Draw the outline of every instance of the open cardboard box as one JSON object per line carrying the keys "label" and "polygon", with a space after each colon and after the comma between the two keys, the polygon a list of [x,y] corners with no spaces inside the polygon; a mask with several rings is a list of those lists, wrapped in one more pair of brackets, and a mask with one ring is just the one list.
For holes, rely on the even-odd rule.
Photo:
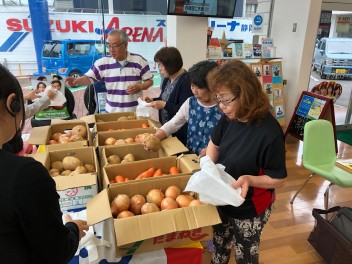
{"label": "open cardboard box", "polygon": [[52,162],[58,161],[62,161],[65,156],[73,155],[80,159],[83,164],[90,164],[95,166],[96,171],[93,173],[88,173],[70,176],[59,176],[53,177],[56,184],[57,191],[60,197],[59,201],[61,210],[64,211],[81,208],[85,208],[88,201],[94,197],[98,192],[98,178],[99,166],[94,148],[95,147],[84,147],[82,148],[70,149],[45,152],[29,155],[40,162],[49,170]]}
{"label": "open cardboard box", "polygon": [[84,116],[80,118],[82,120],[86,122],[87,124],[100,123],[106,122],[117,121],[117,119],[123,116],[127,116],[126,117],[130,116],[134,118],[135,119],[137,119],[136,114],[135,112],[117,112],[115,113],[101,113],[90,115]]}
{"label": "open cardboard box", "polygon": [[107,232],[114,232],[116,239],[116,256],[118,257],[146,252],[164,248],[177,246],[199,241],[211,240],[212,234],[212,226],[221,222],[216,207],[206,204],[203,205],[162,211],[144,215],[139,215],[122,219],[113,219],[110,209],[110,202],[119,194],[125,194],[131,197],[136,194],[145,196],[150,190],[155,188],[160,189],[164,192],[169,185],[177,185],[183,190],[186,186],[191,175],[180,175],[175,177],[165,178],[158,178],[148,181],[138,181],[123,185],[115,185],[103,190],[98,195],[88,202],[87,209],[87,221],[90,226],[103,221]]}
{"label": "open cardboard box", "polygon": [[[182,155],[178,157],[174,156],[157,158],[137,161],[127,163],[110,165],[103,168],[103,174],[102,178],[103,188],[106,188],[112,185],[128,184],[132,181],[136,179],[139,174],[147,170],[152,167],[156,169],[161,169],[163,173],[168,174],[164,176],[159,176],[164,178],[169,177],[174,177],[180,174],[192,174],[200,169],[200,165],[195,154],[191,154],[187,155]],[[116,174],[121,176],[129,178],[130,180],[129,182],[121,183],[115,183],[111,184],[109,180],[115,179]],[[177,167],[179,172],[178,174],[169,174],[169,169],[173,166]],[[135,181],[137,182],[150,180],[154,178],[153,177],[144,179]]]}
{"label": "open cardboard box", "polygon": [[175,155],[183,153],[188,152],[188,149],[175,137],[169,137],[161,141],[161,149],[157,152],[145,150],[143,144],[128,144],[112,146],[104,148],[102,150],[100,158],[100,163],[101,169],[108,164],[107,158],[112,155],[118,155],[121,159],[128,154],[133,154],[135,158],[135,161],[155,158]]}
{"label": "open cardboard box", "polygon": [[[83,121],[75,119],[76,120],[57,120],[53,119],[50,126],[34,127],[31,131],[29,139],[28,138],[27,143],[39,145],[45,145],[46,150],[48,151],[73,148],[88,146],[92,144],[92,137],[88,125]],[[63,144],[59,144],[47,145],[53,134],[58,132],[63,133],[70,130],[77,125],[82,125],[86,127],[87,131],[87,135],[86,140],[74,142],[71,142]]]}
{"label": "open cardboard box", "polygon": [[143,127],[144,126],[148,126],[144,128],[149,128],[149,127],[154,128],[154,124],[149,120],[151,119],[138,119],[138,120],[118,121],[102,122],[98,123],[94,126],[93,131],[99,132],[110,131],[121,130],[130,129],[143,128]]}

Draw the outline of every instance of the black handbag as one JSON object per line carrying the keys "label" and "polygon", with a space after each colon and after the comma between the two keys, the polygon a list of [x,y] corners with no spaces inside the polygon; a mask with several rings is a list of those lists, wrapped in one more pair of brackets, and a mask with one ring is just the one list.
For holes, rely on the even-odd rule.
{"label": "black handbag", "polygon": [[[312,214],[316,220],[315,225],[308,238],[308,241],[326,262],[326,263],[337,264],[343,264],[352,263],[352,208],[336,206],[327,210],[313,209]],[[332,217],[328,220],[324,218],[321,214],[327,214],[330,213],[334,213]]]}

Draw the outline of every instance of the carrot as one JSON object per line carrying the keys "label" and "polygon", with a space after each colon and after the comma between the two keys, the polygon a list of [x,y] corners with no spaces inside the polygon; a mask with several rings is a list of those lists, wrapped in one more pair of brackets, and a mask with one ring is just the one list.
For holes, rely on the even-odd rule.
{"label": "carrot", "polygon": [[148,124],[144,123],[142,123],[141,127],[144,128],[148,128],[149,127]]}
{"label": "carrot", "polygon": [[179,172],[178,168],[174,166],[172,166],[171,168],[170,166],[169,173],[172,174],[178,174]]}
{"label": "carrot", "polygon": [[160,168],[156,170],[155,171],[153,175],[153,177],[163,176],[162,175],[162,171]]}
{"label": "carrot", "polygon": [[152,177],[155,169],[152,167],[146,171],[143,172],[139,174],[136,178],[136,180],[142,179],[144,178],[148,178]]}
{"label": "carrot", "polygon": [[111,183],[109,184],[113,184],[117,182],[113,179],[108,181]]}
{"label": "carrot", "polygon": [[129,178],[125,177],[124,182],[129,182],[131,180]]}
{"label": "carrot", "polygon": [[118,183],[125,182],[125,178],[123,176],[119,175],[118,175],[114,177],[116,178],[115,179],[116,183]]}

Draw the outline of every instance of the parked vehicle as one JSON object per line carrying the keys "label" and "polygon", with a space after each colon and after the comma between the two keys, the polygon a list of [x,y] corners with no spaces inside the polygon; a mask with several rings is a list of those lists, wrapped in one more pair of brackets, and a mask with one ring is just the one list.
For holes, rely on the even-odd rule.
{"label": "parked vehicle", "polygon": [[101,42],[90,40],[72,40],[69,39],[65,40],[54,40],[46,41],[43,46],[42,55],[43,74],[48,75],[52,74],[56,74],[60,75],[64,77],[70,76],[79,77],[83,75],[93,64],[96,60],[104,56],[104,51],[105,45]]}
{"label": "parked vehicle", "polygon": [[330,78],[336,79],[343,78],[352,78],[352,39],[346,38],[322,38],[316,46],[312,66],[313,71],[319,71],[321,79]]}

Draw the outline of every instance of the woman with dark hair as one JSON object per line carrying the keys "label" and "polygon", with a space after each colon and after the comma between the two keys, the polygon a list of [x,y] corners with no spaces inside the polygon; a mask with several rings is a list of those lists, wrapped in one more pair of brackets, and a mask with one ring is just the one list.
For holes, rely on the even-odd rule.
{"label": "woman with dark hair", "polygon": [[161,140],[176,132],[181,127],[186,124],[188,125],[187,139],[186,146],[191,152],[201,156],[205,156],[205,148],[209,141],[211,133],[218,122],[222,114],[218,108],[213,96],[209,89],[206,79],[207,74],[219,65],[215,62],[207,61],[201,61],[191,67],[188,71],[188,79],[190,80],[193,96],[187,99],[173,118],[162,126],[156,133],[155,136]]}
{"label": "woman with dark hair", "polygon": [[[145,97],[144,100],[150,103],[149,106],[159,110],[159,121],[164,124],[173,118],[187,98],[191,97],[193,95],[189,81],[187,78],[187,71],[183,68],[183,59],[178,49],[174,47],[163,47],[154,55],[154,60],[158,65],[160,73],[163,75],[164,79],[161,86],[161,95],[157,98],[153,98]],[[185,145],[187,140],[187,124],[185,124],[176,132],[172,134],[175,136]]]}
{"label": "woman with dark hair", "polygon": [[72,220],[70,216],[66,216],[67,224],[63,224],[58,195],[55,188],[55,183],[44,166],[40,163],[31,158],[18,156],[7,152],[2,149],[3,144],[7,142],[23,129],[25,119],[24,100],[21,87],[17,80],[5,67],[0,64],[0,169],[1,173],[0,180],[0,198],[3,202],[0,207],[0,255],[1,263],[67,263],[74,255],[78,247],[79,241],[85,234],[84,230],[89,230],[85,220]]}
{"label": "woman with dark hair", "polygon": [[214,250],[211,263],[228,263],[233,241],[235,241],[235,255],[237,264],[259,263],[259,247],[262,230],[270,215],[272,204],[275,199],[275,188],[282,187],[287,176],[285,161],[285,149],[284,134],[278,122],[269,111],[270,103],[255,73],[244,63],[240,61],[230,61],[208,73],[207,79],[210,89],[216,96],[216,100],[224,114],[213,131],[206,153],[214,163],[225,165],[225,171],[237,180],[232,186],[236,188],[241,187],[241,195],[246,201],[238,207],[228,205],[217,207],[223,223],[213,226],[213,238]]}

